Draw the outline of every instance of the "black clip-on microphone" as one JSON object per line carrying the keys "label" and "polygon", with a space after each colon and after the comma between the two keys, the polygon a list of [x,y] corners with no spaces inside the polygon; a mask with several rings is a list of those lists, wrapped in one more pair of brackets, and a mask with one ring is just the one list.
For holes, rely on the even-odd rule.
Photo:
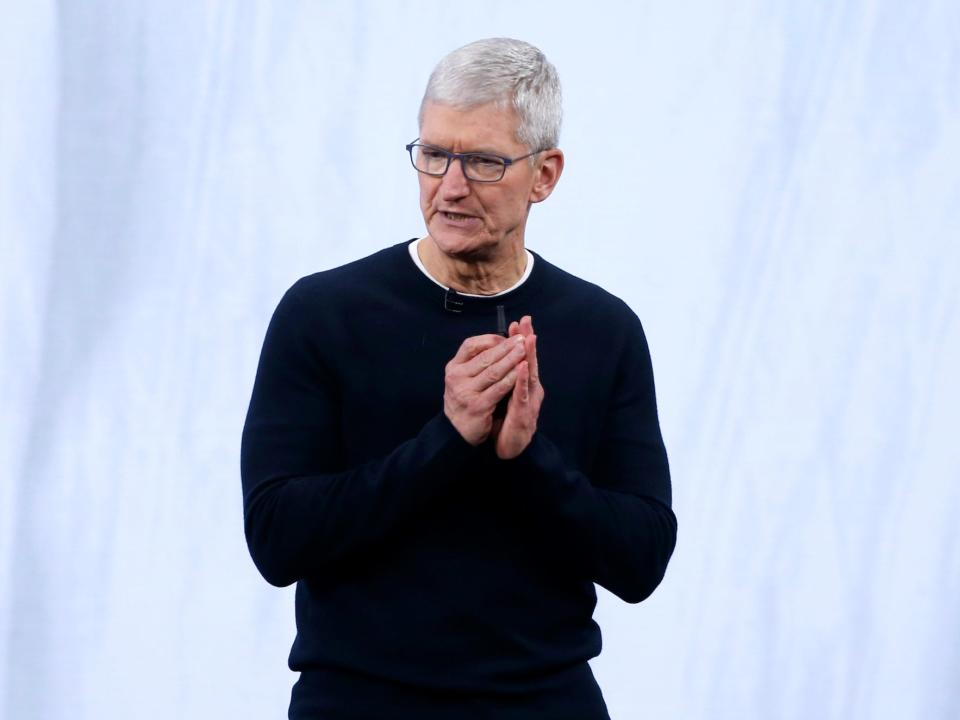
{"label": "black clip-on microphone", "polygon": [[[503,305],[497,305],[497,333],[506,338],[509,337],[505,314],[505,310]],[[500,400],[495,408],[493,415],[493,419],[501,419],[506,416],[507,409],[512,392],[512,389]]]}
{"label": "black clip-on microphone", "polygon": [[450,312],[461,313],[464,303],[457,292],[457,291],[452,288],[448,288],[444,296],[444,309]]}

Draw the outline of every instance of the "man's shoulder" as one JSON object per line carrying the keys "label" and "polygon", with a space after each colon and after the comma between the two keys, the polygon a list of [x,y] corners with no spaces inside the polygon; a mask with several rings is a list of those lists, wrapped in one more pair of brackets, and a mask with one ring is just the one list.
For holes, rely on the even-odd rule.
{"label": "man's shoulder", "polygon": [[364,292],[379,285],[381,280],[386,281],[396,276],[408,254],[406,246],[410,241],[404,241],[376,251],[371,254],[336,267],[312,273],[299,278],[288,291],[307,301],[327,300],[341,296]]}
{"label": "man's shoulder", "polygon": [[616,322],[633,322],[638,318],[631,307],[621,298],[598,284],[574,274],[546,260],[538,254],[534,253],[537,262],[542,263],[551,297],[560,300],[563,305],[579,309],[578,313],[586,313],[597,319],[601,318]]}

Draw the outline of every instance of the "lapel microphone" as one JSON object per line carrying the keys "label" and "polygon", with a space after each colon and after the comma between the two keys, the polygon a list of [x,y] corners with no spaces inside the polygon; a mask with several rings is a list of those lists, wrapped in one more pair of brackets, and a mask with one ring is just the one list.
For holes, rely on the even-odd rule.
{"label": "lapel microphone", "polygon": [[464,303],[457,292],[452,287],[447,289],[446,293],[444,295],[444,309],[450,312],[457,313],[461,313]]}
{"label": "lapel microphone", "polygon": [[[502,304],[496,306],[497,314],[497,333],[506,338],[508,337],[508,331],[504,307]],[[494,410],[493,415],[494,419],[502,419],[506,414],[509,401],[512,394],[512,389],[500,400]]]}

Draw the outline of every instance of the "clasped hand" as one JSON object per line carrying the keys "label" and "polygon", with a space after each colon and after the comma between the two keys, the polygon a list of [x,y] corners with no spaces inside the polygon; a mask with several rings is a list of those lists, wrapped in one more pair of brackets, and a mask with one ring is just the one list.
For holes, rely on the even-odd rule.
{"label": "clasped hand", "polygon": [[[498,458],[509,459],[518,456],[529,444],[535,432],[544,394],[540,381],[536,351],[536,338],[530,316],[524,316],[520,321],[511,323],[507,338],[494,334],[469,337],[461,345],[456,355],[446,366],[445,377],[444,412],[467,442],[475,446],[492,438]],[[497,403],[512,391],[505,415],[501,420],[493,418]]]}

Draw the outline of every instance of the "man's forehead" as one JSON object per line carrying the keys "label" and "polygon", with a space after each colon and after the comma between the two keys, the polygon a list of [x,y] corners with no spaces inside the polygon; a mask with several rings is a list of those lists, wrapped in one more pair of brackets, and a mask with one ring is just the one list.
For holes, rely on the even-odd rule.
{"label": "man's forehead", "polygon": [[420,137],[422,142],[443,147],[457,146],[461,149],[499,151],[520,145],[516,137],[518,118],[512,107],[493,102],[469,107],[460,107],[432,102],[428,102],[424,107],[420,132]]}

